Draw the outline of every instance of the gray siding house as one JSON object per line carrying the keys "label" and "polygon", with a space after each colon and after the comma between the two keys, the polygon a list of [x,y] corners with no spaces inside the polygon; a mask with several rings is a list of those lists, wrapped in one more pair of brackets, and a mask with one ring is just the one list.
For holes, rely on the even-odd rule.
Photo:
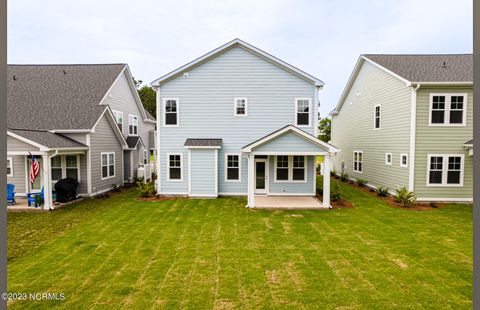
{"label": "gray siding house", "polygon": [[[136,176],[137,168],[142,165],[149,171],[150,149],[155,149],[154,145],[149,144],[154,131],[155,121],[143,108],[133,83],[130,71],[126,64],[109,64],[105,65],[8,65],[7,168],[7,182],[16,185],[16,196],[23,196],[31,192],[37,192],[44,188],[45,194],[45,208],[52,208],[52,192],[54,184],[59,180],[68,177],[76,179],[79,183],[78,194],[84,196],[93,196],[112,189],[113,184],[120,185]],[[29,176],[32,155],[38,159],[40,164],[40,172],[34,184],[29,182]]]}
{"label": "gray siding house", "polygon": [[420,201],[451,201],[468,202],[472,201],[473,182],[473,107],[472,74],[473,62],[471,53],[458,55],[362,55],[359,59],[337,106],[332,113],[332,144],[343,150],[332,159],[332,168],[339,174],[346,171],[353,179],[360,178],[367,179],[372,187],[385,186],[393,192],[397,187],[405,187],[414,192]]}
{"label": "gray siding house", "polygon": [[[216,197],[220,195],[248,195],[248,207],[255,207],[254,195],[315,195],[315,156],[323,155],[328,163],[330,155],[338,150],[332,146],[317,139],[318,92],[324,86],[322,81],[239,39],[236,39],[222,46],[152,82],[157,91],[157,135],[159,175],[156,185],[159,195],[187,195],[193,197]],[[325,178],[325,192],[329,193],[329,178]],[[329,195],[325,194],[324,206],[329,207]]]}

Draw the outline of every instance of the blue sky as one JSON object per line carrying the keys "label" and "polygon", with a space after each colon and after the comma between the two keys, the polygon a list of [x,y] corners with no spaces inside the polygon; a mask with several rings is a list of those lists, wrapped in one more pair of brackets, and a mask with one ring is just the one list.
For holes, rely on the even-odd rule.
{"label": "blue sky", "polygon": [[134,1],[112,0],[15,0],[9,2],[9,63],[104,63],[125,62],[129,64],[135,77],[148,82],[237,37],[242,39],[323,80],[326,84],[320,94],[321,112],[324,116],[335,106],[359,55],[365,53],[470,53],[472,49],[472,0],[381,0],[349,1],[232,0],[170,1],[138,0]]}

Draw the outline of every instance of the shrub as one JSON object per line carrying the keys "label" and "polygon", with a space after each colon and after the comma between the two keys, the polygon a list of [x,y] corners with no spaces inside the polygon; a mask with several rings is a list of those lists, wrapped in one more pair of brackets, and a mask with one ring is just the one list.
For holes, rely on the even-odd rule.
{"label": "shrub", "polygon": [[330,176],[336,177],[336,170],[331,170],[330,174],[332,175]]}
{"label": "shrub", "polygon": [[341,187],[339,183],[333,183],[330,195],[331,201],[337,201],[341,199]]}
{"label": "shrub", "polygon": [[389,189],[387,187],[383,187],[381,186],[377,188],[377,195],[381,197],[385,197],[388,196],[389,192]]}
{"label": "shrub", "polygon": [[434,202],[433,201],[429,203],[430,207],[433,208],[438,208],[438,205]]}
{"label": "shrub", "polygon": [[154,195],[155,195],[155,186],[154,182],[148,182],[138,181],[136,184],[136,186],[137,190],[142,197],[150,197]]}
{"label": "shrub", "polygon": [[362,187],[366,185],[368,182],[368,180],[360,178],[358,178],[357,177],[356,182],[358,185],[358,186]]}
{"label": "shrub", "polygon": [[119,186],[116,184],[112,184],[112,190],[115,192],[119,192],[120,190],[120,186]]}
{"label": "shrub", "polygon": [[409,190],[405,187],[401,187],[403,188],[396,189],[396,194],[394,197],[394,201],[401,204],[402,207],[407,208],[408,208],[414,205],[416,201],[416,197],[415,197],[413,192],[407,191]]}
{"label": "shrub", "polygon": [[323,194],[323,188],[317,188],[316,193],[317,191],[317,195],[322,196]]}
{"label": "shrub", "polygon": [[345,182],[349,180],[349,174],[344,172],[342,173],[341,173],[340,177],[341,181]]}

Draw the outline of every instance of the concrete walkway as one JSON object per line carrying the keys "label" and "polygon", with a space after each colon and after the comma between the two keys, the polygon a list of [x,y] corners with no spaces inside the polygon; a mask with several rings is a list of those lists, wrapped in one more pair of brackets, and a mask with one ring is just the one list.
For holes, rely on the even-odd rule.
{"label": "concrete walkway", "polygon": [[255,196],[254,199],[255,208],[260,209],[278,209],[301,210],[327,210],[328,208],[324,207],[320,201],[316,197],[310,196]]}

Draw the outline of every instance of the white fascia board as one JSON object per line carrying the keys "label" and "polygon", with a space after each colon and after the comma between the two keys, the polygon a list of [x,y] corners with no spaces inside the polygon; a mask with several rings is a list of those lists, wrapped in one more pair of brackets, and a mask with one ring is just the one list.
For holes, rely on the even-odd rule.
{"label": "white fascia board", "polygon": [[47,147],[36,142],[19,135],[7,130],[7,135],[11,137],[19,140],[23,142],[31,145],[35,147],[39,148],[40,151],[50,151],[50,148]]}

